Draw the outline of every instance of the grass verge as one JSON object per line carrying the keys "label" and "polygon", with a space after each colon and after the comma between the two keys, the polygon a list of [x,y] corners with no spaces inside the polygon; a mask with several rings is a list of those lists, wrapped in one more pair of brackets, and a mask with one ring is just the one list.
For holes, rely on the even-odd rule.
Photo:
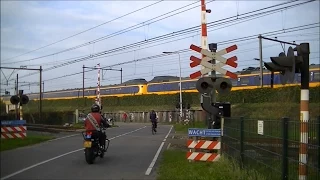
{"label": "grass verge", "polygon": [[267,179],[253,170],[242,170],[239,166],[235,161],[228,158],[222,156],[218,162],[189,162],[186,159],[186,152],[181,150],[166,150],[163,154],[159,167],[157,180],[184,180],[188,179],[207,180],[207,179],[214,180],[255,180],[257,179],[262,180]]}
{"label": "grass verge", "polygon": [[27,135],[27,137],[23,139],[19,138],[15,139],[1,139],[1,142],[0,151],[2,151],[14,149],[20,147],[31,145],[43,142],[49,140],[54,139],[54,137],[53,136],[45,135],[47,136],[41,135]]}

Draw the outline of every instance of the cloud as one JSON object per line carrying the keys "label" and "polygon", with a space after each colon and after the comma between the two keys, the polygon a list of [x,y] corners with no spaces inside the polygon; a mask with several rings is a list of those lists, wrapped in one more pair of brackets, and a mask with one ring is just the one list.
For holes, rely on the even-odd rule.
{"label": "cloud", "polygon": [[[6,63],[2,60],[46,45],[123,15],[127,13],[153,3],[156,1],[92,1],[88,2],[78,1],[64,1],[60,2],[52,1],[21,2],[17,1],[1,1],[1,64]],[[42,65],[44,69],[66,62],[71,58],[83,56],[112,49],[184,29],[200,25],[200,6],[196,8],[132,31],[83,47],[70,51],[36,60],[19,63],[5,64],[7,66],[14,66],[27,65],[31,67],[38,67]],[[208,33],[209,42],[218,42],[252,35],[315,22],[319,22],[319,2],[314,2],[306,5],[243,23],[217,30]],[[123,18],[114,21],[82,34],[45,48],[13,59],[12,62],[29,59],[61,51],[113,33],[194,2],[192,1],[165,1]],[[177,37],[169,39],[173,42],[154,47],[154,43],[144,47],[148,48],[127,53],[133,49],[117,52],[121,54],[101,58],[93,60],[91,59],[42,73],[45,80],[82,71],[82,65],[91,66],[100,63],[104,66],[160,54],[164,51],[174,51],[189,48],[191,43],[200,44],[200,35],[196,35],[179,41]],[[178,75],[179,67],[177,54],[163,57],[115,67],[124,69],[123,74],[124,80],[136,78],[144,78],[149,80],[158,75]],[[272,5],[282,3],[277,1],[261,1],[257,2],[247,1],[214,1],[207,4],[207,9],[211,9],[211,14],[207,14],[207,23],[221,19]],[[251,60],[259,55],[258,46],[258,39],[238,43],[238,50],[229,55],[238,55],[239,65],[238,69],[226,68],[234,71],[240,70],[248,66],[258,66],[259,62]],[[78,87],[82,87],[82,74],[45,82],[46,90]],[[280,45],[273,42],[263,41],[263,56],[268,62],[268,57],[278,54],[282,49]],[[295,40],[316,39],[310,42],[312,51],[316,52],[319,48],[319,36],[315,34],[311,36],[301,36],[281,37],[282,40],[290,41]],[[197,54],[193,52],[181,53],[182,75],[187,76],[195,70],[189,67],[189,56]],[[105,77],[104,84],[120,83],[120,74],[114,71],[107,71]],[[97,71],[86,73],[86,85],[95,87]],[[23,81],[38,81],[38,75],[23,77],[31,72],[19,71],[19,75]],[[233,44],[219,45],[218,49],[227,47]],[[308,32],[318,32],[320,28],[308,30]],[[31,87],[29,91],[38,91],[38,87]],[[293,34],[303,34],[303,31],[290,33]],[[314,57],[319,57],[319,53],[314,53]],[[200,5],[199,3],[183,9]],[[305,12],[296,16],[296,12]],[[316,58],[311,62],[316,62]],[[143,48],[138,46],[135,48]]]}

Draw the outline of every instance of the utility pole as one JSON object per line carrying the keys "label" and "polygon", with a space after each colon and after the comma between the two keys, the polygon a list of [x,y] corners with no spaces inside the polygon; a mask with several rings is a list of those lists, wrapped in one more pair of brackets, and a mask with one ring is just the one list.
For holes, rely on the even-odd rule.
{"label": "utility pole", "polygon": [[84,99],[84,80],[85,74],[84,76],[85,70],[84,72],[85,66],[83,64],[83,86],[82,90],[83,96],[82,96]]}
{"label": "utility pole", "polygon": [[[17,92],[15,92],[18,97],[19,93],[18,82],[18,73],[16,76],[16,89],[15,87],[16,91]],[[20,118],[19,117],[18,110],[18,104],[16,104],[15,107],[16,115],[16,119]]]}
{"label": "utility pole", "polygon": [[96,93],[97,97],[98,98],[96,98],[98,103],[100,107],[100,111],[102,108],[102,107],[100,95],[100,87],[101,83],[100,78],[100,69],[101,71],[100,63],[96,64],[98,65],[98,74],[97,89],[97,95]]}
{"label": "utility pole", "polygon": [[258,36],[259,40],[259,51],[260,67],[260,86],[262,89],[263,85],[263,62],[262,47],[262,38],[261,34]]}
{"label": "utility pole", "polygon": [[42,116],[42,95],[43,97],[42,92],[42,66],[40,66],[40,89],[39,87],[40,92],[40,96],[39,100],[40,98],[39,103],[39,121],[42,122],[41,120]]}
{"label": "utility pole", "polygon": [[181,66],[181,62],[180,53],[178,52],[164,52],[162,53],[169,54],[178,54],[179,60],[179,75],[180,73],[179,78],[179,100],[180,116],[180,122],[182,122],[183,106],[182,91],[182,81]]}
{"label": "utility pole", "polygon": [[122,80],[123,76],[123,72],[122,67],[120,71],[121,71],[121,85],[123,81]]}
{"label": "utility pole", "polygon": [[42,94],[43,94],[42,98],[44,98],[44,80],[42,83]]}

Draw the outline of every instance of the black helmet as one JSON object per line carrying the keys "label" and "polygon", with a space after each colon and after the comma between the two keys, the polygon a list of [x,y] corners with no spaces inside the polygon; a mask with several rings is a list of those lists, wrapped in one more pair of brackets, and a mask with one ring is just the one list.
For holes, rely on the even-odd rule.
{"label": "black helmet", "polygon": [[95,104],[93,104],[91,108],[91,112],[100,112],[100,108],[99,105]]}

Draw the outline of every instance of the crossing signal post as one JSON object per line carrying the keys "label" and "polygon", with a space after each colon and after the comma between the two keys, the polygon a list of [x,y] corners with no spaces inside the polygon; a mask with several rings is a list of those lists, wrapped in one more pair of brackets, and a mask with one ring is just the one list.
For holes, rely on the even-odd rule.
{"label": "crossing signal post", "polygon": [[17,95],[11,96],[10,101],[11,103],[15,105],[19,104],[19,109],[20,113],[19,114],[20,120],[23,120],[23,115],[22,106],[23,104],[27,104],[29,102],[29,98],[28,96],[23,94],[23,90],[19,90],[19,94]]}
{"label": "crossing signal post", "polygon": [[[272,72],[280,72],[280,79],[282,84],[284,85],[289,82],[289,83],[294,81],[295,73],[301,73],[301,88],[300,111],[300,138],[299,161],[300,165],[299,166],[299,179],[307,179],[307,155],[308,131],[309,109],[309,58],[310,50],[309,43],[302,43],[294,48],[289,47],[287,54],[281,52],[278,57],[272,57],[270,58],[272,62],[268,63],[264,63],[265,67]],[[296,51],[298,55],[294,55],[294,51]]]}
{"label": "crossing signal post", "polygon": [[[201,48],[192,44],[189,48],[193,50],[200,53],[206,57],[200,59],[194,56],[189,57],[191,61],[190,66],[192,68],[202,64],[205,68],[201,70],[191,74],[190,77],[192,79],[205,75],[211,71],[215,71],[219,72],[224,75],[231,77],[229,78],[237,79],[237,74],[234,73],[222,68],[223,66],[228,65],[235,68],[237,67],[237,57],[235,56],[228,58],[221,57],[228,53],[237,49],[237,45],[234,45],[222,50],[215,52],[211,52],[207,50]],[[226,95],[230,92],[232,88],[232,84],[230,80],[226,78],[208,77],[202,77],[197,81],[196,86],[197,90],[201,93],[201,105],[204,110],[215,117],[216,120],[220,120],[223,113],[213,102],[212,104],[211,96],[212,92],[218,91],[217,92],[222,95]],[[216,64],[212,64],[208,62],[213,59],[220,62]],[[211,122],[208,124],[208,128],[211,129],[215,122]],[[216,127],[219,129],[222,127]]]}
{"label": "crossing signal post", "polygon": [[[219,94],[224,95],[228,94],[232,88],[232,84],[229,78],[219,78],[214,76],[212,77],[202,77],[197,81],[196,86],[197,90],[201,93],[201,106],[207,113],[211,114],[215,121],[208,123],[208,129],[189,128],[188,133],[189,137],[194,137],[194,140],[188,140],[188,147],[197,147],[199,143],[198,138],[201,137],[214,138],[210,141],[206,141],[200,140],[200,143],[211,144],[219,144],[218,148],[212,148],[206,150],[210,153],[196,152],[187,152],[187,159],[192,160],[200,160],[211,159],[208,161],[217,161],[220,157],[220,152],[221,136],[223,136],[223,117],[225,109],[223,108],[222,110],[219,108],[220,104],[212,103],[212,95],[217,91]],[[237,74],[234,73],[222,68],[223,66],[228,65],[235,68],[237,67],[237,58],[238,57],[234,56],[228,59],[221,56],[237,49],[236,45],[231,46],[225,49],[215,52],[216,51],[211,52],[205,49],[199,47],[192,44],[189,48],[202,54],[202,60],[192,55],[190,58],[191,61],[190,66],[192,68],[197,66],[201,64],[204,68],[194,73],[190,74],[191,79],[197,78],[205,75],[213,71],[221,73],[223,75],[228,76],[231,78],[237,79]],[[212,62],[213,59],[220,62],[218,63]],[[218,150],[218,153],[213,152]]]}
{"label": "crossing signal post", "polygon": [[[42,67],[41,65],[39,69],[30,68],[26,68],[26,66],[21,66],[20,68],[8,67],[0,67],[0,69],[17,69],[24,70],[39,71],[40,73],[40,80],[39,93],[40,91],[39,96],[39,120],[43,119],[42,118],[42,95],[43,97],[42,90],[42,82],[41,84],[42,80]],[[18,73],[17,76],[17,83],[16,81],[17,85],[16,88],[18,91]],[[30,99],[26,100],[26,98],[24,98],[25,100],[21,102],[26,102],[26,104],[29,100]],[[16,96],[14,99],[17,100]],[[16,107],[16,111],[17,113],[17,109]],[[14,100],[13,102],[15,102]]]}

